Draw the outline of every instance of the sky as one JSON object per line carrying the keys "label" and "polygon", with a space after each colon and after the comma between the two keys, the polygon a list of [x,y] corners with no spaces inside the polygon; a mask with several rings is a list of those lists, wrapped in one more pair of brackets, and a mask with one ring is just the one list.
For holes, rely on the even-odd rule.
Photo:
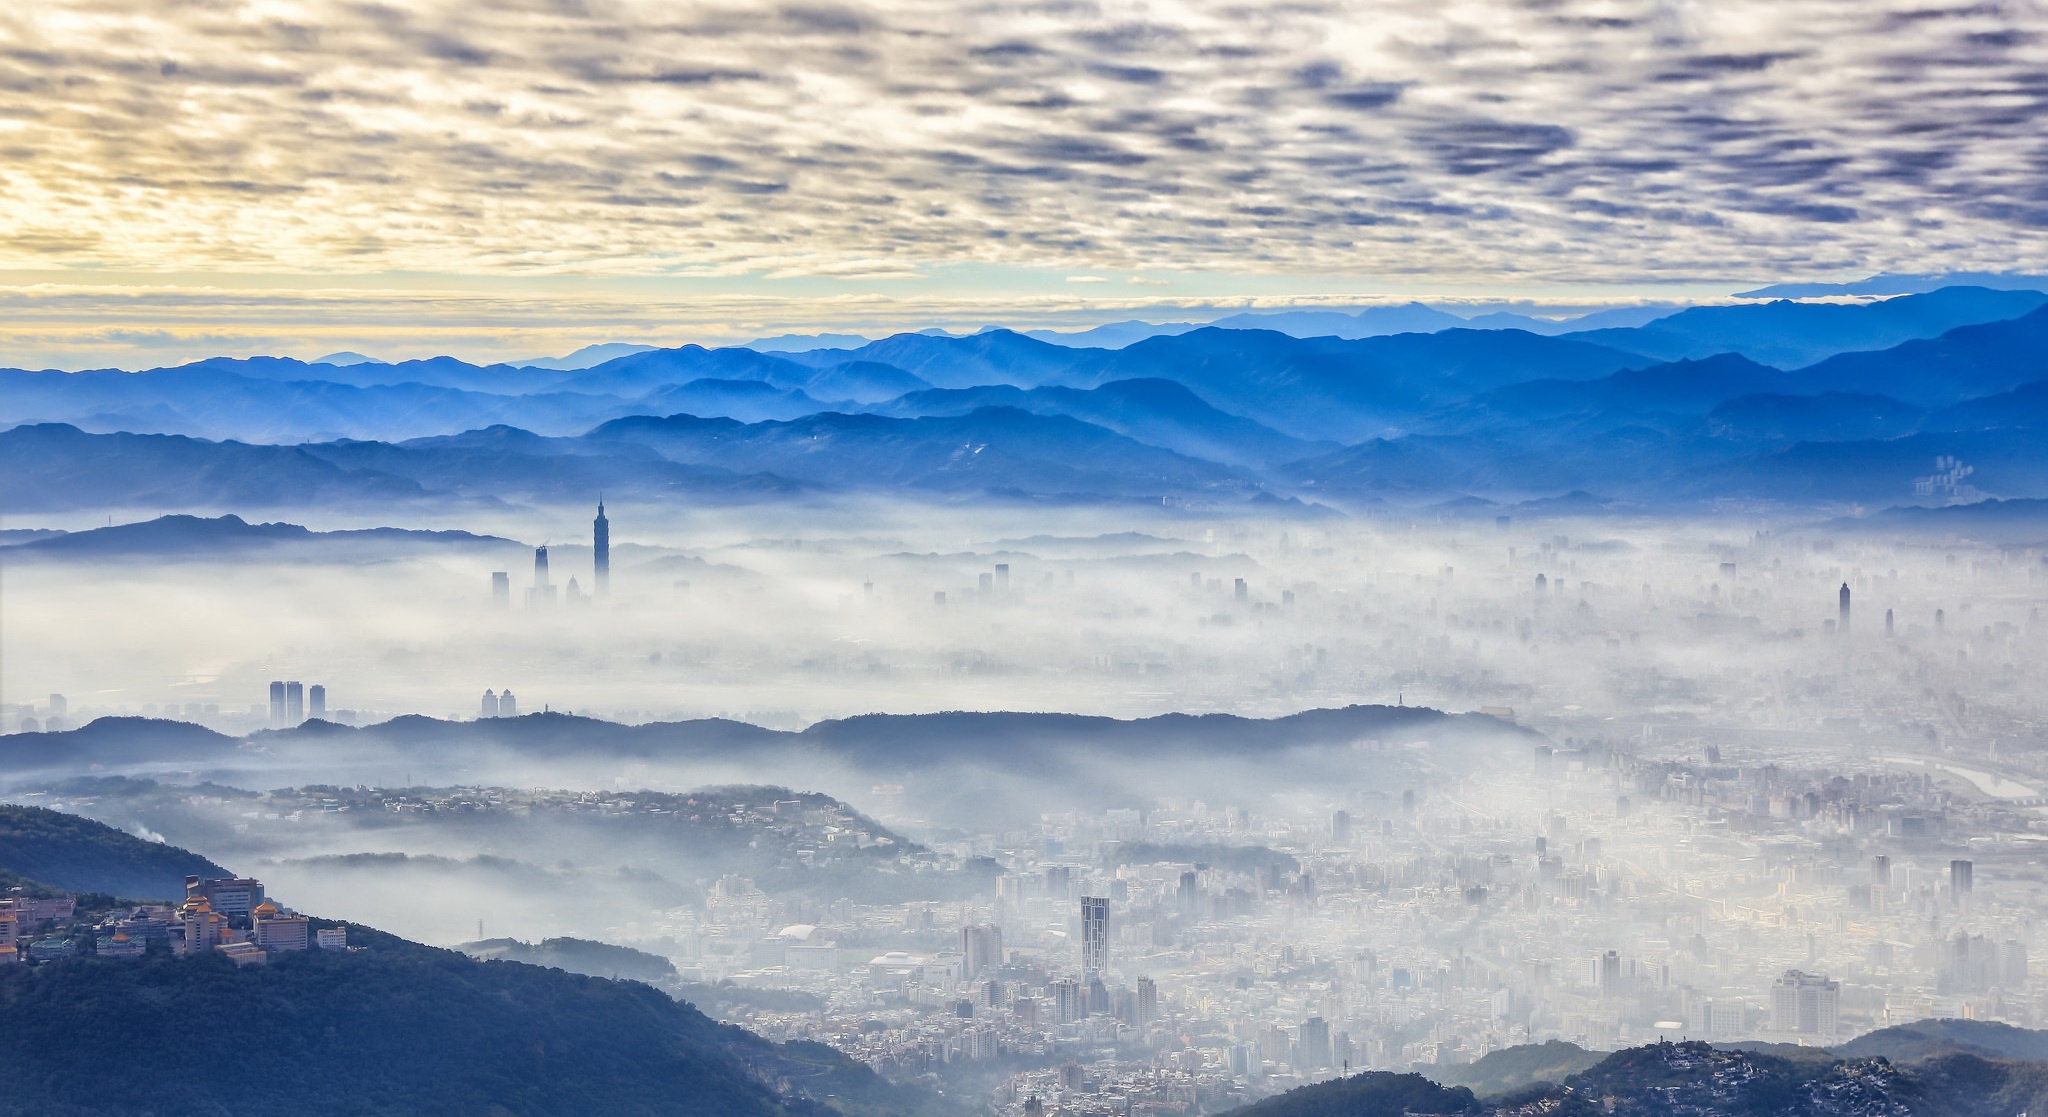
{"label": "sky", "polygon": [[352,0],[41,0],[0,10],[0,338],[5,364],[74,367],[222,353],[532,356],[598,341],[736,340],[788,330],[1086,324],[1202,307],[1511,299],[1577,304],[1710,297],[1761,283],[1891,272],[2042,271],[2048,255],[2048,16],[2041,3],[1913,0],[1381,0],[1375,3],[918,3],[783,6],[584,0],[375,3]]}

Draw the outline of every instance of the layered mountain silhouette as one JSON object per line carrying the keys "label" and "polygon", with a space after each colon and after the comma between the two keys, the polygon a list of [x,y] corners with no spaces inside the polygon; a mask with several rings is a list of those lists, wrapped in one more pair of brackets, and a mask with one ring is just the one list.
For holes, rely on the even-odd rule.
{"label": "layered mountain silhouette", "polygon": [[[692,346],[631,350],[582,368],[467,364],[452,358],[340,364],[220,358],[141,372],[0,372],[0,500],[19,512],[118,510],[264,515],[289,508],[583,503],[600,490],[621,499],[755,504],[865,491],[920,499],[1152,504],[1271,517],[1433,508],[1466,496],[1538,510],[1565,493],[1590,494],[1573,507],[1692,508],[1730,499],[1826,508],[1950,503],[1965,498],[2048,499],[2048,294],[1977,285],[1942,287],[1875,301],[1776,301],[1656,313],[1641,307],[1580,318],[1577,331],[1496,314],[1469,321],[1428,306],[1245,314],[1216,325],[1104,334],[1101,348],[994,328],[963,337],[933,331],[796,351]],[[1974,470],[1969,489],[1915,484],[1958,457]]]}

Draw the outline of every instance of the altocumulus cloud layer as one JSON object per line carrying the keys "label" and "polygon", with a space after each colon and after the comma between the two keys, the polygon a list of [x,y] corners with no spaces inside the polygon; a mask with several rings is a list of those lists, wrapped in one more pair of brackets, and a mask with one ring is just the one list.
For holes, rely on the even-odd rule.
{"label": "altocumulus cloud layer", "polygon": [[318,0],[41,0],[0,13],[0,266],[276,271],[579,272],[877,277],[958,261],[1089,269],[1206,269],[1471,280],[1505,276],[1622,281],[1827,268],[2038,267],[2048,225],[2048,51],[2039,4],[1852,0],[1653,2],[1394,0],[1376,3],[918,3],[781,7],[584,0],[383,4]]}

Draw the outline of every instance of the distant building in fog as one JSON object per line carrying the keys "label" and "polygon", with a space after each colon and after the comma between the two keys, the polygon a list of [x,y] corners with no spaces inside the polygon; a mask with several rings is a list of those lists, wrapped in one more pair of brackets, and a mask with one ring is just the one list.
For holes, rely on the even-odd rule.
{"label": "distant building in fog", "polygon": [[323,684],[314,684],[307,690],[308,715],[309,719],[324,719],[326,715],[326,690]]}
{"label": "distant building in fog", "polygon": [[963,926],[960,930],[960,949],[962,956],[962,980],[970,980],[984,972],[1001,966],[1004,962],[1001,929],[998,924]]}
{"label": "distant building in fog", "polygon": [[1834,1037],[1839,1025],[1840,985],[1825,976],[1790,970],[1773,983],[1771,994],[1771,1030],[1777,1033],[1824,1037]]}
{"label": "distant building in fog", "polygon": [[1851,613],[1851,589],[1845,581],[1841,586],[1839,592],[1839,620],[1838,631],[1840,635],[1846,636],[1849,632]]}
{"label": "distant building in fog", "polygon": [[533,584],[528,593],[527,604],[529,608],[542,608],[554,605],[556,597],[556,590],[550,579],[547,546],[544,544],[536,548],[533,567]]}
{"label": "distant building in fog", "polygon": [[1089,977],[1098,977],[1106,971],[1109,945],[1109,901],[1107,897],[1094,897],[1082,896],[1081,901],[1081,928],[1082,968]]}
{"label": "distant building in fog", "polygon": [[285,724],[286,715],[285,682],[274,679],[269,685],[269,707],[268,720],[270,728],[282,728]]}
{"label": "distant building in fog", "polygon": [[491,591],[493,604],[499,607],[509,607],[511,599],[510,592],[509,573],[504,571],[494,571],[491,575]]}
{"label": "distant building in fog", "polygon": [[517,716],[516,701],[512,691],[508,688],[496,693],[488,689],[484,693],[480,702],[478,715],[480,719]]}
{"label": "distant building in fog", "polygon": [[593,588],[596,596],[600,598],[608,596],[610,564],[609,523],[605,513],[603,503],[600,498],[593,526],[594,576]]}

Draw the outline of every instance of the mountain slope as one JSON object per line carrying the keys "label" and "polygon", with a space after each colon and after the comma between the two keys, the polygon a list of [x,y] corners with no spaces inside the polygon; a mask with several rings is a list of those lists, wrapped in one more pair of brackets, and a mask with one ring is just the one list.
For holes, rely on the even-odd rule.
{"label": "mountain slope", "polygon": [[1299,339],[1271,331],[1201,329],[1170,337],[1155,337],[1094,358],[1091,367],[1077,362],[1066,381],[1078,387],[1098,387],[1116,380],[1165,379],[1181,384],[1212,405],[1302,439],[1355,442],[1381,434],[1426,411],[1505,384],[1541,379],[1591,379],[1650,363],[1643,358],[1590,344],[1514,331],[1454,329],[1432,334],[1407,334],[1351,340],[1333,338]]}
{"label": "mountain slope", "polygon": [[[359,952],[314,951],[276,956],[268,965],[238,969],[219,956],[106,961],[84,958],[0,976],[0,1113],[69,1117],[96,1115],[289,1112],[312,1116],[380,1113],[557,1114],[570,1098],[575,1112],[703,1117],[822,1117],[829,1094],[848,1112],[915,1113],[925,1102],[818,1044],[776,1046],[733,1026],[720,1025],[652,988],[506,962],[482,962],[351,927]],[[816,1095],[777,1092],[775,1081],[797,1082]]]}
{"label": "mountain slope", "polygon": [[988,386],[970,389],[937,389],[907,394],[871,409],[877,413],[899,416],[965,415],[981,407],[1000,406],[1077,418],[1153,446],[1229,465],[1263,466],[1337,449],[1336,445],[1295,439],[1260,423],[1218,410],[1178,383],[1163,379],[1112,381],[1094,389],[1047,387],[1026,390],[1010,386]]}
{"label": "mountain slope", "polygon": [[513,552],[525,547],[511,540],[459,531],[429,531],[383,528],[318,532],[290,523],[250,523],[235,515],[210,518],[173,514],[146,521],[72,532],[0,547],[8,562],[42,559],[82,560],[135,557],[158,561],[179,556],[209,558],[260,551],[274,558],[296,556],[342,558],[354,554],[387,561],[392,555],[423,548],[436,551]]}
{"label": "mountain slope", "polygon": [[230,876],[227,870],[201,856],[181,848],[143,840],[85,818],[44,808],[0,804],[0,868],[57,888],[145,899],[183,899],[186,875]]}
{"label": "mountain slope", "polygon": [[2027,383],[2048,379],[2048,305],[2013,320],[1957,328],[1932,339],[1909,341],[1883,351],[1846,353],[1795,371],[1787,380],[1799,392],[1846,391],[1886,395],[1923,407],[1941,407],[1973,398],[2012,390]]}
{"label": "mountain slope", "polygon": [[2014,319],[2048,304],[2048,295],[2033,291],[2007,291],[1958,286],[1922,294],[1911,294],[1872,303],[1806,303],[1784,300],[1755,305],[1694,307],[1635,328],[1588,330],[1565,336],[1667,360],[1697,359],[1722,353],[1739,354],[1763,364],[1800,368],[1844,352],[1887,349],[1911,340],[1933,338],[1961,326]]}
{"label": "mountain slope", "polygon": [[212,507],[254,508],[375,505],[425,498],[430,491],[415,480],[373,470],[345,468],[298,447],[249,445],[232,441],[216,442],[179,436],[121,434],[91,435],[64,424],[38,424],[0,432],[0,504],[15,512],[115,508],[148,508],[164,511]]}
{"label": "mountain slope", "polygon": [[1170,492],[1247,490],[1245,481],[1224,467],[1147,445],[1070,417],[1036,415],[1012,408],[986,407],[961,416],[901,419],[873,415],[819,414],[792,421],[744,425],[689,416],[639,417],[607,423],[590,432],[590,442],[647,446],[671,461],[746,471],[770,469],[800,481],[845,488],[901,487],[961,493],[1008,489],[1025,493],[1154,497]]}

